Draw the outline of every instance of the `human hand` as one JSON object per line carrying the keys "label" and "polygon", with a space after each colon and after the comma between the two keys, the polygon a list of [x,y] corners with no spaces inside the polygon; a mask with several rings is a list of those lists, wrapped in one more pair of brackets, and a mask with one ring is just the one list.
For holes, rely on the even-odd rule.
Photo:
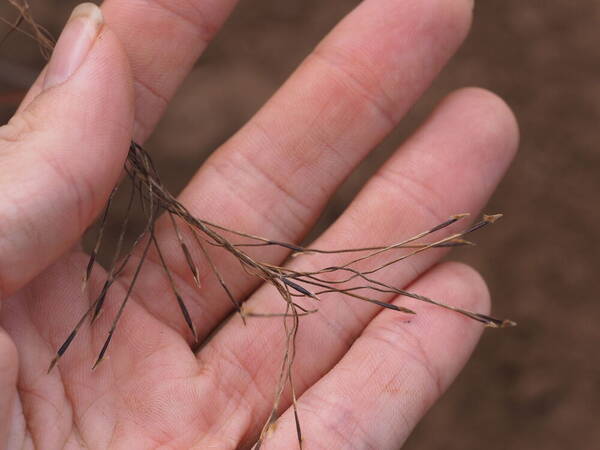
{"label": "human hand", "polygon": [[[280,321],[256,319],[244,326],[237,315],[225,323],[196,355],[190,349],[190,336],[158,263],[149,261],[117,331],[107,359],[95,372],[90,369],[131,274],[115,285],[105,311],[93,327],[82,329],[71,349],[52,373],[46,374],[48,363],[90,301],[79,289],[87,258],[80,250],[70,250],[100,210],[120,174],[133,129],[138,143],[149,135],[176,88],[235,2],[107,0],[103,6],[106,25],[88,41],[69,32],[83,58],[77,68],[63,53],[69,46],[64,36],[47,70],[33,87],[12,122],[0,130],[0,324],[7,332],[0,331],[0,444],[10,448],[144,448],[166,446],[177,448],[226,448],[251,447],[269,413],[283,350]],[[243,231],[296,242],[310,229],[332,192],[366,154],[397,124],[463,40],[470,23],[472,1],[367,0],[341,22],[256,116],[208,159],[180,197],[194,215]],[[433,307],[420,305],[410,323],[399,313],[328,296],[317,313],[304,319],[299,330],[295,375],[305,448],[397,448],[462,367],[480,335],[481,325]],[[511,160],[517,144],[517,129],[511,113],[495,95],[469,88],[450,95],[371,180],[339,220],[315,242],[321,248],[355,247],[395,241],[432,226],[455,212],[476,211],[485,203]],[[435,265],[441,254],[438,250],[386,272],[387,279],[420,293],[481,312],[489,309],[489,294],[475,271],[457,263]],[[200,292],[193,287],[177,245],[168,246],[170,231],[159,223],[157,234],[182,287],[201,340],[228,318],[233,308],[207,271]],[[280,302],[248,276],[229,281],[237,295],[255,310],[276,311]],[[264,447],[291,448],[296,445],[293,413],[285,411]],[[254,253],[271,262],[282,262],[287,255],[283,249]],[[235,273],[235,262],[215,255],[223,273]],[[97,269],[88,291],[96,291],[101,275]],[[289,393],[281,407],[290,406]],[[97,29],[88,24],[83,33]]]}

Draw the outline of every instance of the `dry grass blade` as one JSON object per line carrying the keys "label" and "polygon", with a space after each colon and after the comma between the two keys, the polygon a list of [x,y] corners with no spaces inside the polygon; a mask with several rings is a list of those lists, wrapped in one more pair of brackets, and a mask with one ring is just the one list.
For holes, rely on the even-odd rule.
{"label": "dry grass blade", "polygon": [[[413,310],[357,292],[362,291],[378,294],[393,294],[405,296],[450,310],[492,327],[499,328],[513,326],[514,322],[454,307],[382,282],[372,276],[388,267],[433,248],[472,244],[463,237],[496,221],[501,215],[486,216],[480,221],[462,231],[431,242],[419,242],[424,238],[443,230],[466,216],[461,213],[421,233],[390,245],[337,250],[306,248],[294,244],[271,240],[233,230],[195,217],[168,192],[161,181],[148,154],[137,143],[132,143],[125,170],[131,183],[137,190],[143,209],[147,215],[147,224],[144,232],[137,240],[138,244],[145,235],[147,242],[126,295],[120,306],[94,367],[104,358],[151,244],[156,248],[162,266],[188,327],[196,339],[197,334],[191,317],[176,286],[167,263],[154,232],[154,219],[163,211],[170,216],[175,234],[192,274],[196,278],[198,270],[176,221],[178,219],[185,223],[198,248],[205,258],[209,267],[234,307],[244,322],[249,318],[281,318],[286,336],[285,348],[271,412],[260,435],[256,448],[260,447],[269,434],[277,420],[282,397],[287,385],[290,389],[299,445],[302,437],[296,402],[292,371],[295,357],[295,342],[301,318],[317,312],[319,308],[307,309],[292,300],[295,296],[318,302],[323,294],[336,294],[406,314],[417,314]],[[235,297],[204,245],[216,246],[231,254],[248,273],[252,273],[274,286],[284,303],[284,312],[257,312],[246,310]],[[314,271],[304,272],[255,260],[242,249],[258,245],[276,245],[287,249],[297,255],[367,253],[337,266],[330,266]],[[367,264],[387,254],[404,249],[406,253],[383,262],[378,262],[372,267],[359,270],[355,266]],[[81,320],[61,347],[52,363],[51,368],[65,352],[81,325]],[[132,252],[129,252],[117,270],[115,260],[110,268],[107,283],[111,282],[122,270]],[[245,238],[252,242],[233,243],[226,238],[226,233]],[[361,280],[365,284],[348,286],[354,280]],[[332,279],[333,274],[343,275],[338,279]],[[96,303],[97,310],[103,300]],[[313,291],[310,286],[320,289]]]}
{"label": "dry grass blade", "polygon": [[170,270],[162,252],[159,245],[155,235],[152,235],[151,239],[157,252],[158,253],[161,265],[168,279],[171,288],[176,298],[178,304],[183,315],[185,321],[193,336],[195,344],[198,344],[198,336],[194,325],[191,317],[183,299],[178,290]]}
{"label": "dry grass blade", "polygon": [[169,212],[168,214],[182,251],[184,255],[187,264],[192,274],[194,282],[198,288],[201,288],[200,275],[199,269],[194,261],[187,245],[179,229],[177,222],[173,213]]}
{"label": "dry grass blade", "polygon": [[83,278],[82,291],[85,292],[89,278],[90,278],[91,274],[103,240],[104,232],[106,226],[109,213],[111,206],[115,196],[119,188],[118,184],[113,190],[108,200],[101,220],[98,234],[95,245],[90,255],[90,256],[86,271]]}

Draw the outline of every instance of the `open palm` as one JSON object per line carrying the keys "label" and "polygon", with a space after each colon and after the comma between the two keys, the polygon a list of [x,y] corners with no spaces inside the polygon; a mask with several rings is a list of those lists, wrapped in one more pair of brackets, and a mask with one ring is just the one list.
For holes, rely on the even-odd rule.
{"label": "open palm", "polygon": [[[255,441],[270,411],[284,346],[280,320],[255,319],[244,326],[208,269],[202,273],[202,289],[195,288],[185,260],[166,223],[157,225],[158,236],[186,300],[203,346],[196,354],[190,350],[191,337],[155,254],[150,256],[104,361],[94,372],[90,369],[133,273],[127,271],[111,291],[105,311],[93,327],[84,327],[56,370],[46,374],[49,361],[94,296],[81,293],[81,279],[88,257],[73,246],[101,208],[119,176],[132,134],[141,143],[150,134],[171,96],[234,5],[234,0],[106,0],[102,8],[106,23],[79,69],[63,83],[44,89],[44,75],[37,81],[12,122],[0,129],[0,326],[0,402],[0,448],[249,448]],[[332,193],[366,154],[386,136],[423,92],[466,36],[471,16],[472,0],[365,0],[333,30],[253,119],[209,158],[179,198],[194,215],[246,232],[294,242],[307,233]],[[402,314],[330,296],[320,304],[319,312],[303,319],[299,332],[295,380],[305,448],[399,448],[428,407],[439,397],[464,364],[480,335],[481,325],[424,304],[410,321]],[[406,141],[368,183],[344,214],[316,241],[320,248],[358,247],[399,240],[441,222],[452,213],[481,209],[514,155],[518,137],[513,116],[500,99],[480,89],[464,89],[450,95],[410,139]],[[438,250],[385,272],[388,281],[446,302],[484,312],[490,307],[486,286],[472,269],[456,263],[435,264],[442,253]],[[282,308],[272,290],[241,274],[234,260],[215,252],[216,261],[236,293],[254,311],[272,312]],[[292,448],[297,444],[289,393],[285,394],[277,427],[265,442],[265,448]],[[284,248],[252,252],[264,261],[280,263],[288,256]],[[95,268],[87,293],[98,292],[103,274]],[[339,262],[339,255],[319,259],[323,267]]]}

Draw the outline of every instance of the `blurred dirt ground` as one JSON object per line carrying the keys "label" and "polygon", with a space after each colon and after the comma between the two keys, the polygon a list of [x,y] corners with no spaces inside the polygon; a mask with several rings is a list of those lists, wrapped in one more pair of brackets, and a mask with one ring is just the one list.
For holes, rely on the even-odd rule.
{"label": "blurred dirt ground", "polygon": [[[497,315],[512,317],[520,323],[516,329],[486,333],[471,362],[455,384],[418,427],[405,449],[600,449],[600,361],[598,356],[600,304],[597,260],[600,253],[599,210],[600,177],[599,130],[600,118],[600,31],[600,4],[597,0],[561,1],[490,0],[477,2],[473,29],[465,45],[401,126],[343,186],[320,221],[320,229],[339,215],[363,182],[442,97],[460,86],[475,85],[490,89],[505,98],[519,118],[522,136],[519,156],[485,211],[506,213],[502,222],[478,237],[479,247],[455,252],[453,256],[477,267],[489,282]],[[259,108],[317,42],[358,1],[274,0],[245,0],[241,4],[183,86],[148,146],[173,191],[183,186],[206,155],[227,138]],[[0,116],[6,121],[43,63],[34,45],[14,36],[0,48]],[[56,35],[76,2],[60,0],[31,1],[36,17]],[[6,4],[0,4],[1,17],[13,17]]]}

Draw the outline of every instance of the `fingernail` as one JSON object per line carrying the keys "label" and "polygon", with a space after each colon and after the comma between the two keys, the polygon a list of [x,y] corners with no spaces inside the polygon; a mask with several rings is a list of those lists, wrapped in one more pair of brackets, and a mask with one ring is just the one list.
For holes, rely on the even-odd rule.
{"label": "fingernail", "polygon": [[98,35],[100,29],[103,23],[103,16],[98,6],[91,3],[83,3],[76,7],[73,11],[56,45],[48,65],[47,72],[44,82],[44,90],[60,84],[64,82],[81,66]]}

